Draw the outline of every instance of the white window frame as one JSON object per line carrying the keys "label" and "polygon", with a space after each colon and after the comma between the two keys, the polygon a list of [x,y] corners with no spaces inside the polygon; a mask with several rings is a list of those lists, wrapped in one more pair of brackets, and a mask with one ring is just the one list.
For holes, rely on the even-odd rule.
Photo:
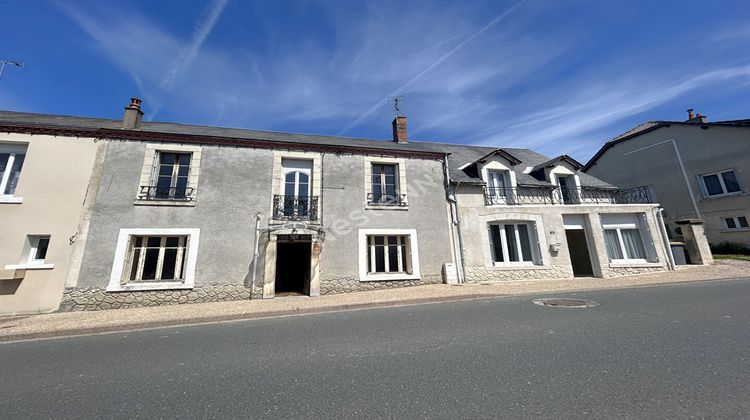
{"label": "white window frame", "polygon": [[[542,265],[541,252],[539,248],[538,234],[535,222],[522,220],[503,220],[501,221],[492,221],[487,224],[488,235],[488,239],[490,246],[490,256],[492,259],[492,265],[496,267],[510,267],[515,266],[524,267]],[[510,261],[508,243],[505,231],[505,225],[512,225],[514,230],[515,243],[511,245],[514,245],[520,257],[520,261]],[[520,225],[526,225],[529,236],[529,244],[531,252],[531,261],[524,261],[524,254],[522,249],[518,227]],[[491,230],[493,225],[499,226],[499,232],[504,261],[495,261],[494,248],[492,245],[492,237]]]}
{"label": "white window frame", "polygon": [[[513,202],[513,188],[511,185],[511,181],[510,170],[502,169],[487,169],[487,184],[490,189],[490,205],[504,205]],[[504,190],[502,194],[497,194],[496,188],[502,188],[496,186],[497,178],[501,178],[504,186]]]}
{"label": "white window frame", "polygon": [[[407,189],[406,159],[400,158],[377,157],[369,156],[364,156],[364,173],[365,205],[365,209],[372,210],[408,210],[408,201],[409,197]],[[372,188],[372,169],[374,164],[389,165],[396,165],[397,177],[397,185],[398,193],[404,198],[399,205],[369,204],[368,198],[373,191]]]}
{"label": "white window frame", "polygon": [[[626,258],[620,259],[612,259],[606,249],[605,252],[611,264],[646,264],[655,262],[655,255],[650,262],[649,254],[652,254],[647,243],[647,239],[653,239],[648,237],[651,233],[642,224],[641,218],[639,214],[603,214],[599,217],[632,217],[636,220],[633,222],[609,223],[605,223],[604,219],[601,220],[602,234],[604,237],[606,230],[616,230],[618,241],[621,253]],[[640,236],[641,242],[646,258],[629,258],[622,234],[622,230],[634,230],[638,230]]]}
{"label": "white window frame", "polygon": [[[359,281],[417,280],[421,278],[420,271],[418,246],[416,229],[358,229],[359,255]],[[402,262],[402,267],[411,268],[411,273],[402,272],[392,273],[368,273],[368,249],[370,245],[369,237],[373,236],[408,236],[407,258],[410,256],[410,261]]]}
{"label": "white window frame", "polygon": [[[47,256],[49,253],[49,247],[51,243],[51,235],[45,235],[35,234],[33,235],[27,235],[24,245],[20,264],[15,264],[5,265],[3,269],[20,269],[29,270],[50,269],[54,269],[54,264],[47,263]],[[39,242],[44,239],[48,240],[47,251],[44,259],[36,259],[35,256],[39,247]]]}
{"label": "white window frame", "polygon": [[[120,229],[109,283],[106,289],[107,292],[157,290],[193,289],[195,280],[195,272],[200,234],[200,228],[164,228],[160,229],[142,228],[134,229]],[[123,277],[126,273],[128,254],[130,250],[130,239],[135,236],[187,236],[187,257],[185,261],[184,280],[179,282],[169,281],[163,282],[129,283],[122,284]]]}
{"label": "white window frame", "polygon": [[17,196],[15,194],[6,194],[4,193],[10,178],[11,172],[8,168],[12,168],[15,162],[16,156],[20,154],[26,156],[28,153],[28,144],[24,143],[0,143],[0,153],[8,153],[9,157],[5,167],[3,170],[3,175],[0,179],[0,203],[7,203],[18,204],[23,202],[22,198]]}
{"label": "white window frame", "polygon": [[[699,181],[700,187],[704,197],[709,199],[737,195],[743,193],[743,189],[739,178],[736,170],[732,168],[723,170],[699,175]],[[718,179],[723,193],[719,194],[709,195],[708,188],[705,182],[705,177],[716,175]],[[732,172],[734,175],[740,189],[740,191],[728,192],[722,174],[728,172]]]}
{"label": "white window frame", "polygon": [[[730,216],[722,217],[722,221],[725,230],[730,231],[745,231],[750,230],[750,222],[750,218],[744,215],[738,215],[736,216]],[[739,218],[744,218],[746,222],[749,226],[747,227],[742,227],[739,221]],[[727,219],[731,219],[734,221],[735,227],[733,228],[728,225]]]}

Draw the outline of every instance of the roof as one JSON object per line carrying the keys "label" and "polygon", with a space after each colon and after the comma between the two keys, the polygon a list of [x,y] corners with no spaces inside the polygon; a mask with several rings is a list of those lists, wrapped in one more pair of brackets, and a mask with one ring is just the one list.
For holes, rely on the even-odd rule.
{"label": "roof", "polygon": [[556,166],[561,162],[566,162],[570,165],[577,170],[578,170],[584,166],[576,160],[571,157],[567,155],[561,155],[537,165],[532,169],[532,172],[539,170]]}
{"label": "roof", "polygon": [[[525,169],[549,162],[550,158],[528,149],[518,148],[504,148],[451,144],[439,142],[413,141],[404,144],[383,140],[266,131],[246,129],[161,122],[142,122],[140,128],[135,130],[122,129],[122,120],[0,111],[0,131],[13,132],[23,132],[146,141],[154,141],[230,145],[242,147],[308,149],[321,151],[395,155],[422,158],[441,159],[448,154],[449,174],[452,182],[484,184],[477,170],[477,164],[491,156],[498,155],[512,162],[518,185],[552,186],[542,175],[525,173]],[[601,188],[615,188],[614,186],[587,174],[580,173],[581,186]],[[557,159],[573,159],[563,155]]]}
{"label": "roof", "polygon": [[597,152],[583,167],[584,172],[594,165],[599,158],[610,148],[619,143],[636,137],[651,131],[664,127],[668,127],[672,125],[692,126],[697,127],[724,126],[745,127],[750,127],[750,119],[742,119],[740,120],[733,120],[710,122],[695,122],[659,120],[649,121],[639,125],[621,134],[606,142]]}

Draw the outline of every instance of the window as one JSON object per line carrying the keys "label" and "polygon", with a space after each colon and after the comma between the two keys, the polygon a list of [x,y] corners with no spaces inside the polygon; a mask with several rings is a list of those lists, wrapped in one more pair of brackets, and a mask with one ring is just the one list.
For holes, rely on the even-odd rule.
{"label": "window", "polygon": [[404,273],[411,274],[411,263],[408,250],[409,237],[406,235],[373,235],[367,237],[368,245],[368,273]]}
{"label": "window", "polygon": [[622,214],[614,215],[602,215],[602,221],[604,233],[605,244],[610,261],[647,262],[648,258],[641,227],[641,223],[636,214]]}
{"label": "window", "polygon": [[488,170],[487,174],[488,178],[487,195],[489,199],[489,204],[506,204],[512,196],[512,189],[510,184],[509,171]]}
{"label": "window", "polygon": [[737,216],[735,217],[730,217],[724,218],[724,222],[727,230],[740,230],[749,228],[748,221],[746,216]]}
{"label": "window", "polygon": [[419,260],[416,231],[415,229],[359,229],[358,233],[359,245],[359,281],[416,280],[420,279]]}
{"label": "window", "polygon": [[136,228],[132,229],[120,229],[115,255],[107,291],[167,290],[172,289],[191,289],[194,284],[200,229],[182,228]]}
{"label": "window", "polygon": [[27,235],[22,249],[20,260],[18,264],[9,264],[4,266],[5,269],[31,269],[35,270],[46,269],[50,269],[54,268],[54,265],[46,262],[50,239],[50,235]]}
{"label": "window", "polygon": [[557,181],[559,186],[561,198],[564,204],[580,204],[580,199],[578,189],[575,180],[575,176],[565,175],[557,175]]}
{"label": "window", "polygon": [[184,270],[186,254],[187,236],[132,236],[128,258],[130,265],[125,282],[147,282],[176,281],[181,282],[184,278]]}
{"label": "window", "polygon": [[742,192],[734,170],[729,170],[721,172],[701,175],[702,184],[702,188],[706,196],[710,197]]}
{"label": "window", "polygon": [[157,172],[155,182],[151,187],[150,196],[156,199],[177,200],[184,200],[189,198],[191,192],[188,188],[188,178],[190,169],[191,153],[158,152]]}
{"label": "window", "polygon": [[489,225],[489,235],[492,258],[495,265],[532,265],[539,262],[536,240],[536,235],[534,225],[530,223],[494,223]]}
{"label": "window", "polygon": [[0,196],[12,196],[15,192],[25,158],[26,152],[26,145],[21,146],[5,144],[0,144]]}
{"label": "window", "polygon": [[372,164],[372,191],[367,204],[388,205],[404,205],[405,202],[399,191],[399,180],[398,165],[394,164]]}
{"label": "window", "polygon": [[47,251],[49,246],[50,236],[30,236],[29,239],[30,246],[30,250],[28,262],[30,264],[44,264],[46,257]]}

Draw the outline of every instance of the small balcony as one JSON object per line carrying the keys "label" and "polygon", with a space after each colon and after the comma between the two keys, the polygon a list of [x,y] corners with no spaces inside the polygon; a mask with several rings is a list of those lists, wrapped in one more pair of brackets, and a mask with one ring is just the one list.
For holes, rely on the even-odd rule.
{"label": "small balcony", "polygon": [[151,201],[155,201],[159,200],[164,201],[191,201],[193,197],[194,188],[190,187],[168,187],[152,186],[146,185],[148,186],[140,186],[140,192],[139,190],[138,200]]}
{"label": "small balcony", "polygon": [[273,202],[273,219],[284,221],[316,221],[318,217],[318,196],[298,196],[274,195]]}
{"label": "small balcony", "polygon": [[382,194],[368,193],[367,196],[367,205],[370,206],[397,207],[403,207],[407,206],[406,198],[406,194]]}
{"label": "small balcony", "polygon": [[485,205],[530,205],[563,204],[569,205],[584,204],[649,204],[654,203],[648,187],[640,187],[628,189],[604,189],[551,186],[547,187],[518,187],[498,188],[484,187]]}

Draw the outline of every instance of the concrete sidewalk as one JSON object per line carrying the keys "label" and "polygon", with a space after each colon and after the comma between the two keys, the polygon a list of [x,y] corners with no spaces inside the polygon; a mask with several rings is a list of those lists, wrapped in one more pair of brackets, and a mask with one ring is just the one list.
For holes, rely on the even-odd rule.
{"label": "concrete sidewalk", "polygon": [[710,266],[684,266],[673,272],[624,277],[611,279],[581,278],[565,280],[524,281],[491,283],[477,283],[458,285],[446,285],[442,284],[329,295],[313,298],[303,296],[281,297],[271,300],[234,301],[83,312],[73,312],[7,317],[0,318],[0,341],[86,334],[164,326],[305,314],[374,307],[379,307],[516,295],[543,294],[603,289],[624,288],[650,285],[750,277],[750,262],[734,261],[722,261]]}

